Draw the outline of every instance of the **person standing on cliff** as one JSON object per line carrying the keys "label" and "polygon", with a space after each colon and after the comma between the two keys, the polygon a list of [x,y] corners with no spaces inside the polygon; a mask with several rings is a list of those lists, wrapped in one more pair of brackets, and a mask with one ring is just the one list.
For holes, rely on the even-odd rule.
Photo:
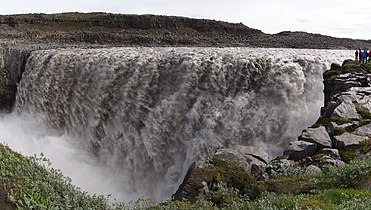
{"label": "person standing on cliff", "polygon": [[362,55],[362,51],[360,48],[358,52],[360,53],[358,53],[359,55],[359,63],[362,63],[363,62]]}
{"label": "person standing on cliff", "polygon": [[368,62],[370,62],[371,58],[371,49],[368,53]]}
{"label": "person standing on cliff", "polygon": [[367,50],[364,50],[362,54],[363,63],[365,63],[363,64],[367,63]]}
{"label": "person standing on cliff", "polygon": [[358,50],[356,50],[355,53],[355,61],[358,62]]}

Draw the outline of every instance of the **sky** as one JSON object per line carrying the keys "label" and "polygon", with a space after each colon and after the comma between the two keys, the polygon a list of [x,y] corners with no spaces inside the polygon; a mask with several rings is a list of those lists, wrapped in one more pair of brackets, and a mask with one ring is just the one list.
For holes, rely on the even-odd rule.
{"label": "sky", "polygon": [[147,0],[10,0],[0,0],[0,14],[48,13],[73,12],[104,12],[128,14],[147,14],[180,16],[210,19],[225,21],[235,23],[242,23],[249,27],[261,30],[266,33],[272,34],[284,31],[302,31],[326,35],[343,38],[364,39],[371,39],[371,2],[367,0],[259,0]]}

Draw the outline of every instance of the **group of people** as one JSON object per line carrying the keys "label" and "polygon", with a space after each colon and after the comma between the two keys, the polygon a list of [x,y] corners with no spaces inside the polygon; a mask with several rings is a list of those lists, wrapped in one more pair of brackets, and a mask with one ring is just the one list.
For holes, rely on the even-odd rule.
{"label": "group of people", "polygon": [[371,61],[371,51],[363,50],[363,51],[360,49],[355,51],[355,61],[361,63],[365,64],[370,61]]}

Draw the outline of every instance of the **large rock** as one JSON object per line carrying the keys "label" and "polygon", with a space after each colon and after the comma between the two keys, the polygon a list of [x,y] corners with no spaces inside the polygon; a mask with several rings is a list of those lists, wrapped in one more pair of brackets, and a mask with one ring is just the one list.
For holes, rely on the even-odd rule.
{"label": "large rock", "polygon": [[360,136],[366,136],[370,138],[371,138],[371,123],[368,124],[363,126],[362,126],[356,129],[353,133],[354,134]]}
{"label": "large rock", "polygon": [[252,146],[242,146],[238,145],[231,148],[221,149],[217,151],[214,155],[214,157],[220,158],[234,162],[238,163],[242,166],[248,171],[250,171],[253,175],[257,177],[258,176],[264,172],[269,161],[269,157],[267,153],[262,149],[260,147]]}
{"label": "large rock", "polygon": [[368,139],[370,137],[365,136],[361,136],[355,135],[349,133],[345,133],[339,136],[334,136],[335,141],[336,143],[336,147],[339,148],[345,147],[353,145],[357,145],[361,142]]}
{"label": "large rock", "polygon": [[249,197],[251,199],[255,199],[260,195],[260,191],[256,184],[254,179],[249,172],[245,170],[246,169],[239,164],[228,160],[221,159],[216,157],[212,157],[211,159],[200,161],[192,165],[189,169],[185,178],[183,182],[172,198],[176,200],[181,200],[185,199],[191,202],[195,202],[199,195],[208,193],[209,189],[217,192],[219,184],[223,183],[227,186],[238,190],[239,194]]}
{"label": "large rock", "polygon": [[333,117],[337,117],[349,119],[359,119],[359,116],[356,110],[356,106],[349,100],[344,100],[346,101],[342,101],[340,105],[337,107],[335,109],[333,113]]}
{"label": "large rock", "polygon": [[286,169],[287,169],[296,164],[293,160],[289,160],[284,158],[278,158],[271,161],[270,162],[267,167],[266,172],[268,175],[268,177],[275,178],[277,177],[286,171]]}
{"label": "large rock", "polygon": [[312,165],[308,165],[310,166],[306,167],[306,173],[309,174],[313,175],[314,174],[320,173],[322,171],[318,166]]}
{"label": "large rock", "polygon": [[300,160],[304,158],[312,155],[316,152],[317,148],[316,144],[304,141],[295,141],[290,143],[287,149],[287,150],[284,151],[284,155],[288,156],[288,159],[295,160]]}
{"label": "large rock", "polygon": [[317,128],[310,128],[303,130],[302,134],[303,135],[299,136],[299,140],[308,141],[306,142],[316,143],[319,148],[328,147],[332,147],[332,142],[330,137],[327,132],[325,127],[321,126]]}
{"label": "large rock", "polygon": [[336,149],[328,148],[324,148],[318,152],[321,152],[319,153],[327,154],[333,158],[338,159],[340,159],[341,158],[338,150]]}

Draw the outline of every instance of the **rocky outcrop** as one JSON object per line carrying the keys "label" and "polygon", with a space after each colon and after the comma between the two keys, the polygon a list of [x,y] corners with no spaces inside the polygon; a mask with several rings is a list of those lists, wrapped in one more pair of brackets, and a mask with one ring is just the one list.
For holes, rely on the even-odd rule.
{"label": "rocky outcrop", "polygon": [[78,45],[71,46],[67,45],[55,44],[38,44],[20,43],[0,40],[0,112],[9,112],[13,107],[15,100],[16,93],[18,84],[21,79],[23,73],[25,69],[26,62],[29,55],[32,51],[37,50],[48,49],[60,47],[77,47]]}
{"label": "rocky outcrop", "polygon": [[17,83],[20,81],[24,68],[26,60],[28,56],[29,50],[22,48],[17,48],[19,47],[12,48],[5,46],[1,46],[0,51],[0,109],[9,111],[13,106],[15,100],[15,96],[17,87]]}
{"label": "rocky outcrop", "polygon": [[310,128],[303,130],[303,131],[301,136],[299,136],[299,140],[302,140],[307,142],[311,142],[316,144],[318,148],[328,147],[332,147],[332,142],[330,137],[327,132],[325,127],[323,126],[321,126],[317,128]]}
{"label": "rocky outcrop", "polygon": [[[324,91],[325,95],[325,105],[321,111],[321,116],[314,126],[304,130],[298,140],[290,143],[284,154],[289,159],[301,162],[302,164],[309,165],[313,164],[320,167],[327,164],[341,166],[352,159],[366,157],[370,155],[371,145],[371,84],[371,65],[359,64],[350,60],[345,60],[342,66],[333,64],[330,69],[323,74],[325,87]],[[314,142],[318,148],[310,150],[306,147],[293,147],[293,145],[304,145],[308,146]],[[300,155],[293,156],[293,151]]]}
{"label": "rocky outcrop", "polygon": [[253,176],[258,177],[264,172],[269,161],[269,157],[267,153],[262,149],[260,147],[250,146],[239,146],[241,145],[230,148],[222,149],[221,149],[217,151],[214,155],[214,157],[220,158],[226,160],[238,163],[253,175]]}
{"label": "rocky outcrop", "polygon": [[223,185],[236,189],[240,195],[244,195],[251,199],[254,199],[260,196],[260,191],[257,186],[254,179],[249,171],[238,163],[217,157],[211,157],[211,158],[194,163],[188,171],[186,176],[182,184],[172,197],[175,200],[186,200],[191,202],[195,202],[198,196],[207,194],[211,189],[215,192]]}

